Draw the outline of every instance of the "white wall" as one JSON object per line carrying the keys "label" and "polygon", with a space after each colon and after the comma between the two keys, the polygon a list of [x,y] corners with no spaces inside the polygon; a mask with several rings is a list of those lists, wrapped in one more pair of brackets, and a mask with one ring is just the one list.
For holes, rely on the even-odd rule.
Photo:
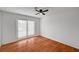
{"label": "white wall", "polygon": [[41,23],[42,21],[41,25],[42,29],[41,27],[42,35],[53,40],[55,40],[63,43],[71,46],[77,48],[79,48],[79,8],[73,8],[75,7],[71,8],[67,8],[66,6],[66,8],[62,7],[64,8],[61,7],[59,8],[50,8],[49,13],[48,11],[48,15],[47,15],[43,18],[42,19]]}
{"label": "white wall", "polygon": [[[21,19],[26,20],[34,20],[34,21],[39,23],[35,25],[38,27],[40,26],[39,19],[34,17],[27,16],[13,13],[5,12],[3,10],[2,14],[3,12],[3,19],[2,26],[3,24],[2,28],[3,26],[2,30],[3,28],[2,32],[2,36],[3,40],[2,38],[2,44],[5,44],[13,42],[18,40],[17,37],[17,27],[16,29],[17,25],[16,27],[16,21],[20,19],[23,20]],[[37,30],[37,28],[35,29],[38,31],[36,31],[36,35],[39,35],[40,34],[40,30]]]}
{"label": "white wall", "polygon": [[1,47],[1,42],[2,40],[1,41],[2,37],[2,28],[1,30],[2,22],[2,12],[0,12],[0,45]]}
{"label": "white wall", "polygon": [[3,23],[2,21],[3,26],[1,27],[3,27],[2,31],[3,35],[2,34],[3,39],[2,40],[2,44],[4,44],[12,42],[17,40],[16,37],[16,21],[15,23],[16,19],[15,15],[9,13],[3,12]]}

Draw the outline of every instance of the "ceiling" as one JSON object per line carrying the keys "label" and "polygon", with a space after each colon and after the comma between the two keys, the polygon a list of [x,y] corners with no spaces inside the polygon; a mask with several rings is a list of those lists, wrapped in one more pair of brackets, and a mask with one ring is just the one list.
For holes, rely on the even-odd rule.
{"label": "ceiling", "polygon": [[[34,16],[35,17],[41,18],[44,17],[44,15],[41,15],[41,14],[35,15],[37,13],[35,10],[34,7],[0,7],[0,10],[3,10],[3,11],[13,12],[13,13],[19,13],[19,14],[23,14],[24,15]],[[40,8],[44,8],[44,7],[40,7]],[[45,8],[47,8],[45,7]],[[46,14],[47,14],[47,13]]]}
{"label": "ceiling", "polygon": [[[71,11],[75,11],[73,10],[79,11],[79,8],[77,7],[38,7],[41,8],[48,9],[50,11],[46,12],[46,15],[40,15],[42,14],[34,15],[38,12],[36,11],[35,11],[34,7],[0,7],[0,10],[6,11],[10,12],[15,13],[26,15],[35,17],[42,18],[49,16],[51,16],[57,14],[63,13],[67,13]],[[77,11],[77,13],[78,13],[78,12]]]}

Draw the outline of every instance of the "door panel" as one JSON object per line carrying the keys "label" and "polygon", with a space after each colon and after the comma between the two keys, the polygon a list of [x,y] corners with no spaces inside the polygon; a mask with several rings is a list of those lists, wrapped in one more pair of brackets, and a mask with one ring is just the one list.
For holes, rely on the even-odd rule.
{"label": "door panel", "polygon": [[28,21],[28,36],[31,36],[35,34],[35,22],[33,21]]}
{"label": "door panel", "polygon": [[27,21],[23,20],[18,20],[18,38],[26,37],[27,35]]}

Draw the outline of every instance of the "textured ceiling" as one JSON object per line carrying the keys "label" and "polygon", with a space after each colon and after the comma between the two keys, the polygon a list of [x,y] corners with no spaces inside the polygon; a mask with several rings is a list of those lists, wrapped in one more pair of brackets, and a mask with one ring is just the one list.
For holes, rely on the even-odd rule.
{"label": "textured ceiling", "polygon": [[[0,10],[2,10],[10,12],[17,13],[25,15],[33,16],[36,17],[41,18],[45,15],[37,14],[39,15],[34,15],[37,13],[34,8],[35,7],[0,7]],[[42,8],[44,7],[39,7]],[[45,6],[45,8],[46,8],[46,7]]]}
{"label": "textured ceiling", "polygon": [[[42,14],[34,15],[37,13],[34,8],[35,7],[0,7],[0,10],[11,12],[20,14],[32,16],[40,18],[42,18],[50,16],[57,14],[66,13],[71,12],[69,11],[79,10],[79,8],[77,7],[38,7],[41,8],[48,9],[50,11],[46,12],[46,15],[40,15]],[[77,11],[77,13],[78,13],[78,12]]]}

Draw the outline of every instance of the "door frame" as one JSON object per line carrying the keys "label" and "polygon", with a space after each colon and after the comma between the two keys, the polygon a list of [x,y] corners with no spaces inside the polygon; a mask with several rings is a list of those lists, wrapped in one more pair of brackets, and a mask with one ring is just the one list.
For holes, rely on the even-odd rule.
{"label": "door frame", "polygon": [[[15,25],[16,29],[15,27],[16,33],[16,38],[19,39],[21,38],[18,38],[18,27],[17,23],[18,25],[18,20],[25,20],[27,23],[27,31],[26,35],[27,33],[26,38],[27,38],[31,37],[36,36],[36,31],[35,33],[36,27],[36,21],[32,20],[30,20],[18,18],[17,20],[16,18],[16,27]],[[34,33],[35,31],[34,35],[32,35],[28,36],[28,21],[34,21],[35,23],[34,30],[35,28]]]}

